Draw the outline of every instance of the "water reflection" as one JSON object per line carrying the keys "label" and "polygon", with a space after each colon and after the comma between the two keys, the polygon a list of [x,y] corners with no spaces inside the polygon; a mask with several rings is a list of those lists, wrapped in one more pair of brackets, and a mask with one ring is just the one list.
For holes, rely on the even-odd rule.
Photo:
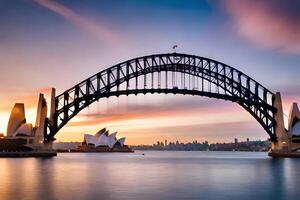
{"label": "water reflection", "polygon": [[299,193],[298,187],[300,183],[300,160],[294,159],[271,159],[264,153],[218,152],[146,152],[146,156],[142,156],[140,151],[133,154],[59,154],[57,158],[47,159],[0,159],[0,199],[69,199],[73,200],[80,199],[231,199],[289,199],[298,199]]}

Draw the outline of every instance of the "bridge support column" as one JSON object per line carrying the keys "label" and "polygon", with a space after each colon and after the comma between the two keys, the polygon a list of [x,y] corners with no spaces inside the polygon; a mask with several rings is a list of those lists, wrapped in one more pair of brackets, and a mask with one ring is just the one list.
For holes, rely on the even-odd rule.
{"label": "bridge support column", "polygon": [[47,103],[44,97],[44,96],[45,95],[40,93],[38,101],[37,112],[35,128],[35,135],[34,133],[35,143],[37,144],[41,144],[44,139],[44,136],[45,122],[47,115]]}
{"label": "bridge support column", "polygon": [[277,141],[272,141],[272,144],[271,151],[289,151],[290,143],[289,137],[287,132],[284,126],[284,116],[283,112],[281,96],[279,92],[278,91],[275,95],[275,98],[273,104],[277,111],[274,117],[277,123],[276,127],[275,128],[275,132],[277,139]]}
{"label": "bridge support column", "polygon": [[[56,107],[55,100],[56,90],[55,88],[51,88],[50,101],[50,107],[49,112],[50,110],[49,117],[49,121],[52,126],[55,122],[54,115]],[[53,144],[54,140],[45,141],[45,139],[44,137],[43,149],[48,150],[53,150]],[[46,128],[44,128],[44,131],[46,131]],[[45,138],[45,134],[44,132],[44,136]]]}
{"label": "bridge support column", "polygon": [[54,123],[54,119],[55,107],[55,98],[56,90],[55,88],[51,88],[50,104],[50,114],[49,118],[50,122],[53,126]]}
{"label": "bridge support column", "polygon": [[53,142],[55,141],[46,141],[48,142],[44,142],[44,149],[47,150],[53,150]]}

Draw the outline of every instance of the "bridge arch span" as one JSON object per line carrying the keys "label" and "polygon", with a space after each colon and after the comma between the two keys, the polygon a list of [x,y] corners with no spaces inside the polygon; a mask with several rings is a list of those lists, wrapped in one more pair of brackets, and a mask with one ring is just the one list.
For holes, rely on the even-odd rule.
{"label": "bridge arch span", "polygon": [[83,81],[55,97],[55,108],[49,119],[47,117],[44,135],[45,137],[45,142],[52,141],[56,133],[83,109],[101,98],[113,96],[136,94],[157,93],[167,93],[203,96],[231,101],[237,103],[253,116],[269,135],[272,141],[276,141],[276,136],[275,132],[276,124],[275,116],[276,110],[274,106],[274,94],[256,81],[242,72],[223,63],[211,59],[193,55],[174,53],[168,54],[159,54],[140,57],[125,61],[104,70]]}

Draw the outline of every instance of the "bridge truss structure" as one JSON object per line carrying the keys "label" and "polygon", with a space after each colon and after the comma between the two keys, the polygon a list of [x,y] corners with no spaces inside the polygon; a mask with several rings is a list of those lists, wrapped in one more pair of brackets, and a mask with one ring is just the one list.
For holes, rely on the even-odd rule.
{"label": "bridge truss structure", "polygon": [[276,136],[275,131],[276,125],[276,121],[274,117],[276,110],[274,106],[274,94],[256,81],[240,71],[223,63],[207,58],[192,55],[177,53],[144,56],[136,58],[117,64],[98,73],[83,81],[59,95],[55,97],[55,112],[53,113],[52,120],[46,119],[46,124],[44,134],[45,142],[53,141],[55,134],[83,109],[99,99],[122,95],[155,93],[172,94],[195,95],[208,97],[236,102],[252,115],[268,134],[271,141],[276,141]]}

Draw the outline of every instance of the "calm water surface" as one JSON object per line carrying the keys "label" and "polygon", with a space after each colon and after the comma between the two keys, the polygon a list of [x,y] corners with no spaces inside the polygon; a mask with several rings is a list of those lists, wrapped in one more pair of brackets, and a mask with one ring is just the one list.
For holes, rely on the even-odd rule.
{"label": "calm water surface", "polygon": [[145,151],[144,157],[140,151],[131,154],[121,153],[83,154],[79,153],[59,154],[57,158],[45,159],[30,158],[24,159],[0,158],[0,199],[25,200],[41,199],[45,200],[58,199],[76,200],[91,199],[124,199],[128,200],[161,199],[165,200],[172,199],[212,199],[216,200],[235,199],[243,200],[252,199],[300,199],[300,159],[271,159],[264,153],[234,152],[169,152]]}

